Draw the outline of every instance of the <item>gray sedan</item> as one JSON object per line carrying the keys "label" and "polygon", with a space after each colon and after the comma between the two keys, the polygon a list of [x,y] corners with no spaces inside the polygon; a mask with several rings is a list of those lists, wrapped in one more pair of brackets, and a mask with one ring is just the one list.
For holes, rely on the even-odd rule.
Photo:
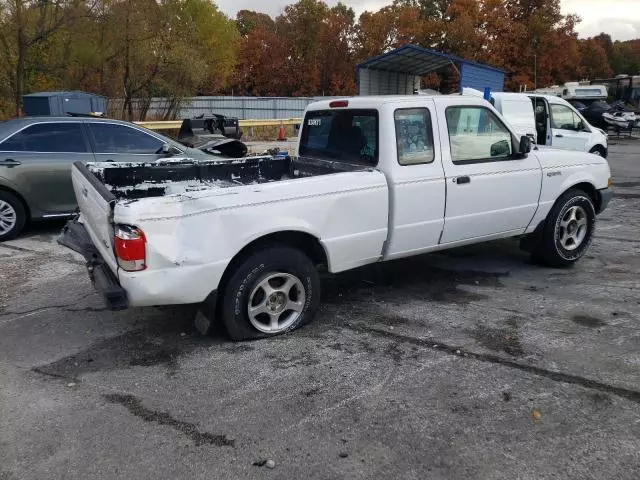
{"label": "gray sedan", "polygon": [[8,121],[0,124],[0,241],[15,237],[30,220],[70,217],[76,208],[76,201],[70,178],[70,167],[75,162],[112,161],[147,162],[174,155],[200,159],[212,159],[211,155],[200,149],[187,147],[166,137],[128,122],[95,118],[65,117],[27,117]]}

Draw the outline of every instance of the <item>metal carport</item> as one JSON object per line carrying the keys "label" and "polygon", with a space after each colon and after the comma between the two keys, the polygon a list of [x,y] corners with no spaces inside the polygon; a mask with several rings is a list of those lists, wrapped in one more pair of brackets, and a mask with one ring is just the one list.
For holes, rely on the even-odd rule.
{"label": "metal carport", "polygon": [[493,91],[504,91],[504,71],[500,69],[468,60],[455,56],[413,45],[406,45],[379,56],[367,60],[357,66],[358,87],[360,95],[376,95],[413,94],[421,85],[421,78],[426,75],[449,65],[454,65],[459,73],[460,79],[459,88],[470,87],[482,91],[488,86]]}

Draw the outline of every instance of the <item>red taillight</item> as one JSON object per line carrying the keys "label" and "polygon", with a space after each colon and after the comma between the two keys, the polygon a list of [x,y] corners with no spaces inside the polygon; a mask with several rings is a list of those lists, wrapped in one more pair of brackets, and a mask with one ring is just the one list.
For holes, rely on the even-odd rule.
{"label": "red taillight", "polygon": [[114,244],[116,257],[119,267],[126,271],[140,271],[146,269],[146,241],[143,231],[137,228],[125,225],[119,225],[115,227]]}
{"label": "red taillight", "polygon": [[334,101],[330,102],[330,108],[344,108],[348,107],[349,103],[349,101],[347,100],[340,100],[338,101]]}

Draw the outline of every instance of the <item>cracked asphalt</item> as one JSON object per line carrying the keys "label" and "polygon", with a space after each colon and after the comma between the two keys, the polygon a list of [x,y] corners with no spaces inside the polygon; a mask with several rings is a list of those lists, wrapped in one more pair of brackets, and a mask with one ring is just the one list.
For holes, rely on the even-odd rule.
{"label": "cracked asphalt", "polygon": [[638,479],[640,467],[640,140],[612,140],[610,159],[617,196],[599,220],[596,238],[586,257],[572,269],[556,270],[533,266],[513,241],[501,241],[374,266],[323,279],[323,305],[313,324],[278,339],[232,344],[221,336],[203,337],[193,328],[193,307],[147,308],[114,313],[105,310],[89,282],[81,259],[54,243],[61,224],[36,225],[20,239],[0,244],[0,479],[168,479],[289,478],[356,479],[383,478],[422,479]]}

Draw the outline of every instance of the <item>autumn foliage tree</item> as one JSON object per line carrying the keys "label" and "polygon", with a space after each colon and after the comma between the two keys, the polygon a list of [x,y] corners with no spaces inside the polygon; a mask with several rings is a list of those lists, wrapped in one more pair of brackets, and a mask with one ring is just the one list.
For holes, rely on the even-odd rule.
{"label": "autumn foliage tree", "polygon": [[[143,118],[153,97],[166,98],[165,118],[176,115],[182,98],[196,95],[225,94],[264,96],[348,95],[356,93],[356,64],[405,44],[416,44],[505,69],[507,89],[515,90],[622,73],[640,74],[640,39],[626,42],[614,41],[605,33],[591,39],[579,39],[575,30],[580,18],[561,13],[560,0],[389,0],[388,5],[374,11],[366,11],[357,18],[353,9],[341,3],[331,7],[321,0],[293,0],[275,19],[262,12],[240,10],[232,21],[209,0],[0,0],[0,117],[19,113],[23,93],[46,90],[84,90],[106,95],[117,108],[110,113],[129,118]],[[458,72],[451,66],[425,78],[424,85],[446,91],[457,88]]]}

